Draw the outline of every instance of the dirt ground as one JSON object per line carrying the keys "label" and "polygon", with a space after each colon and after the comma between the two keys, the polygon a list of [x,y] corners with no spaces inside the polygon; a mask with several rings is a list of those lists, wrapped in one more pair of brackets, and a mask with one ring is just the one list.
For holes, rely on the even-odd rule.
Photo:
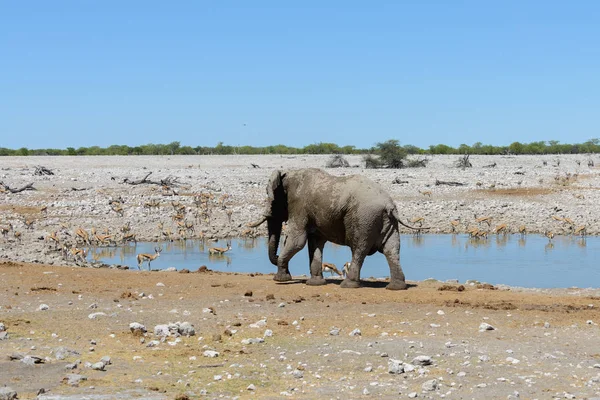
{"label": "dirt ground", "polygon": [[[249,275],[208,272],[144,272],[27,264],[5,260],[0,263],[0,323],[4,323],[9,338],[0,341],[0,387],[6,385],[17,391],[21,399],[34,398],[42,387],[46,393],[39,398],[118,398],[219,398],[404,398],[517,398],[592,398],[600,395],[600,348],[598,344],[600,292],[581,289],[549,290],[501,290],[488,286],[450,284],[438,282],[415,282],[407,291],[387,291],[383,281],[366,282],[361,289],[340,289],[339,280],[331,279],[326,286],[308,287],[300,280],[284,284],[274,282],[271,275]],[[193,324],[195,336],[168,337],[163,341],[152,333],[156,325],[179,321]],[[389,373],[390,360],[404,361],[404,374]],[[73,372],[88,378],[75,386],[68,385],[65,378]],[[145,325],[148,331],[144,336],[130,332],[129,324],[135,322]],[[85,365],[97,363],[105,355],[112,359],[102,372]],[[44,363],[28,365],[17,358],[27,355],[40,357]],[[412,360],[419,355],[431,357],[432,365],[418,366]],[[480,324],[489,323],[495,330],[480,331]],[[206,350],[218,351],[218,358],[204,356]],[[246,343],[244,339],[265,338],[263,343]],[[73,371],[64,368],[77,360],[81,361]],[[64,359],[57,359],[57,353],[68,351]],[[361,334],[350,335],[357,328]]]}

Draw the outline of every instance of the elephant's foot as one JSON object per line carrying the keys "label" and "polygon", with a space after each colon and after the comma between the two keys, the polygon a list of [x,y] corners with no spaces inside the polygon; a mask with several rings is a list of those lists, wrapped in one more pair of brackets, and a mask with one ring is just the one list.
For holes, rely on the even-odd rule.
{"label": "elephant's foot", "polygon": [[405,281],[391,281],[386,287],[386,289],[391,290],[405,290],[407,289],[407,285]]}
{"label": "elephant's foot", "polygon": [[292,277],[290,273],[288,272],[277,272],[274,277],[274,280],[278,282],[286,282],[292,280]]}
{"label": "elephant's foot", "polygon": [[324,285],[327,283],[325,279],[321,276],[311,276],[306,282],[307,285],[312,286],[319,286]]}
{"label": "elephant's foot", "polygon": [[359,281],[354,281],[347,278],[345,279],[344,279],[340,285],[341,288],[358,288],[361,286]]}

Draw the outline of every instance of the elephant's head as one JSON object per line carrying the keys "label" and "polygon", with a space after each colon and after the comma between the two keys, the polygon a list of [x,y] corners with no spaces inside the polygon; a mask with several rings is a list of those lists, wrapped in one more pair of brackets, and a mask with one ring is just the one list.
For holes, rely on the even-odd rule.
{"label": "elephant's head", "polygon": [[269,240],[268,251],[269,259],[273,265],[277,265],[278,256],[277,252],[282,230],[283,223],[288,220],[288,203],[285,180],[287,175],[281,171],[274,171],[272,174],[267,186],[267,190],[268,202],[262,218],[249,226],[258,226],[267,220]]}

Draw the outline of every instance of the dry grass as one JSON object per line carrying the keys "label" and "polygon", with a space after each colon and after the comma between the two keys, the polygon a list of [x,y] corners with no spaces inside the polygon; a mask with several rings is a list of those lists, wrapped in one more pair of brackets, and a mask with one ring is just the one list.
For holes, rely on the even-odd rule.
{"label": "dry grass", "polygon": [[489,189],[481,189],[475,190],[475,193],[479,194],[501,196],[520,197],[539,196],[548,195],[554,192],[554,189],[550,188],[535,187],[533,188],[523,188]]}

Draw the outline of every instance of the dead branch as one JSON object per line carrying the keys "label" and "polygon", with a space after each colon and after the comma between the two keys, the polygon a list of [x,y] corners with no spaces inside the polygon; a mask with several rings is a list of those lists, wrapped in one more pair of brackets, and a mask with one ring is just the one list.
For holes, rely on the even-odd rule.
{"label": "dead branch", "polygon": [[441,185],[456,186],[465,186],[465,184],[464,183],[449,181],[441,181],[436,179],[435,185],[437,186]]}
{"label": "dead branch", "polygon": [[405,180],[400,180],[399,176],[398,178],[397,176],[392,182],[392,184],[408,184],[409,182]]}
{"label": "dead branch", "polygon": [[221,367],[225,365],[224,363],[221,363],[217,364],[213,364],[197,365],[197,368],[212,368]]}
{"label": "dead branch", "polygon": [[255,168],[259,168],[261,167],[257,164],[251,163],[252,167]]}
{"label": "dead branch", "polygon": [[129,178],[125,178],[122,183],[126,183],[132,185],[148,184],[152,184],[170,188],[174,186],[177,186],[181,184],[176,177],[169,176],[163,179],[160,179],[160,181],[154,181],[147,178],[153,173],[149,172],[144,178],[136,180],[130,180]]}
{"label": "dead branch", "polygon": [[497,164],[495,161],[493,164],[486,165],[481,168],[494,168],[498,165]]}
{"label": "dead branch", "polygon": [[54,172],[47,168],[43,166],[36,166],[35,168],[34,175],[54,175]]}
{"label": "dead branch", "polygon": [[89,188],[77,188],[73,187],[72,186],[71,191],[85,191],[91,189]]}
{"label": "dead branch", "polygon": [[33,187],[33,183],[30,183],[18,189],[11,188],[7,185],[2,182],[0,182],[0,186],[4,188],[5,191],[8,191],[14,194],[17,193],[28,190],[38,190]]}

